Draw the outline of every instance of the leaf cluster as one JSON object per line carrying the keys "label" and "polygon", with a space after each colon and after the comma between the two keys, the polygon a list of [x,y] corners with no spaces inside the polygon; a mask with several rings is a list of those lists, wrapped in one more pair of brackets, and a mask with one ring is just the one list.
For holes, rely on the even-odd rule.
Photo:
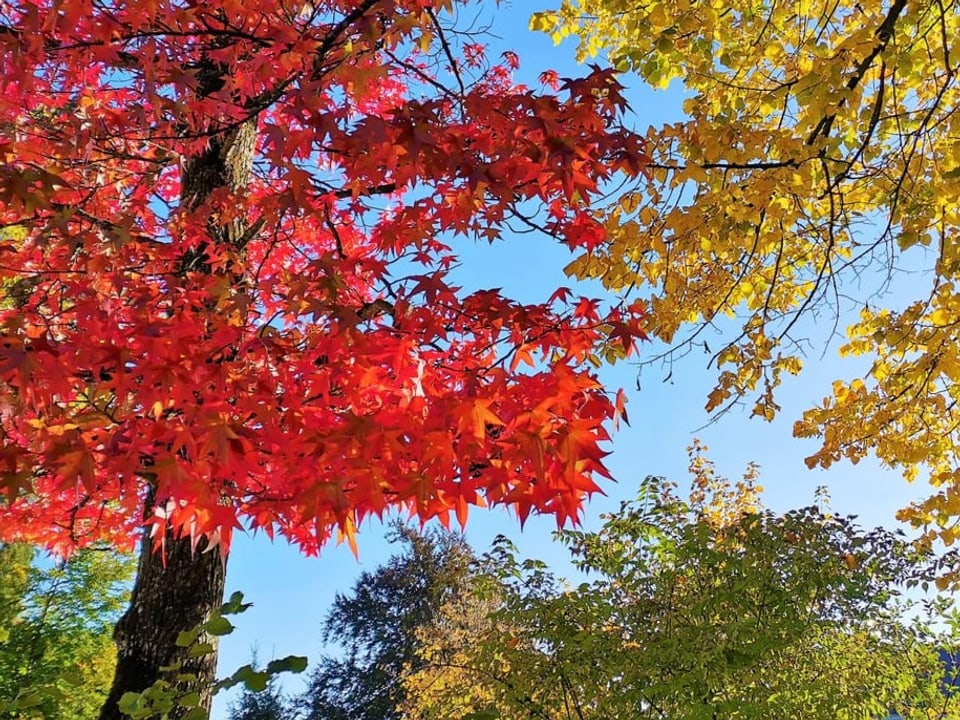
{"label": "leaf cluster", "polygon": [[[183,671],[179,663],[162,669],[166,676],[141,692],[127,692],[119,700],[119,710],[133,720],[154,720],[206,720],[210,714],[203,701],[207,689],[199,686],[196,674]],[[187,648],[189,658],[215,653],[215,645],[208,640],[233,633],[234,626],[227,617],[245,612],[252,604],[243,602],[243,593],[235,592],[209,619],[188,631],[181,632],[176,641],[178,647]],[[262,669],[257,669],[253,663],[242,666],[227,677],[217,680],[209,690],[212,695],[241,684],[249,697],[260,698],[258,694],[268,690],[276,676],[284,672],[301,673],[307,668],[307,658],[300,656],[289,656],[272,660]]]}
{"label": "leaf cluster", "polygon": [[115,651],[112,639],[112,625],[126,604],[134,563],[130,557],[118,555],[105,549],[80,551],[68,560],[58,562],[39,556],[31,546],[20,544],[0,545],[0,718],[12,720],[72,720],[94,716],[105,698],[113,675]]}
{"label": "leaf cluster", "polygon": [[646,160],[642,140],[620,124],[627,105],[613,70],[600,68],[537,91],[515,83],[516,55],[488,59],[453,2],[320,0],[296,6],[276,0],[105,5],[95,0],[10,2],[0,9],[0,74],[14,79],[0,111],[0,228],[19,229],[0,240],[0,285],[18,298],[0,305],[0,538],[20,534],[63,551],[101,538],[127,547],[141,524],[147,488],[157,503],[149,522],[195,538],[202,534],[226,545],[241,525],[280,533],[312,554],[332,535],[352,543],[359,521],[397,506],[423,517],[465,522],[470,505],[498,503],[571,521],[607,471],[603,463],[610,426],[623,409],[604,392],[591,364],[600,356],[622,357],[641,335],[636,308],[574,296],[563,288],[540,302],[520,303],[496,289],[464,290],[451,276],[462,239],[494,242],[518,227],[547,234],[571,247],[595,247],[604,239],[590,202],[613,177],[636,177]]}
{"label": "leaf cluster", "polygon": [[646,332],[667,344],[664,353],[648,362],[667,364],[691,351],[703,351],[718,374],[705,408],[713,413],[745,400],[754,415],[771,421],[779,409],[775,392],[784,378],[801,372],[805,359],[849,321],[840,356],[866,355],[869,361],[861,378],[837,380],[795,425],[795,435],[821,440],[807,464],[826,467],[843,458],[856,462],[870,452],[911,479],[923,468],[942,492],[903,511],[902,516],[950,543],[957,538],[957,478],[960,297],[957,292],[960,179],[960,57],[955,40],[960,33],[957,2],[806,0],[795,3],[743,0],[729,2],[564,0],[558,9],[535,14],[530,26],[559,40],[574,36],[580,61],[602,53],[622,71],[635,73],[654,88],[682,83],[684,119],[648,130],[652,178],[608,207],[605,219],[610,242],[577,258],[567,269],[574,277],[599,279],[607,288],[639,295],[648,310]]}
{"label": "leaf cluster", "polygon": [[[496,601],[467,628],[432,627],[426,633],[429,664],[406,678],[412,692],[407,717],[440,720],[473,712],[501,718],[735,718],[879,717],[893,707],[910,717],[956,717],[957,708],[938,690],[945,671],[936,651],[947,639],[924,622],[905,619],[902,592],[908,582],[929,574],[928,559],[895,532],[861,529],[852,518],[838,517],[818,505],[778,514],[760,507],[749,476],[734,486],[713,475],[707,488],[695,481],[689,501],[678,496],[675,485],[660,478],[645,479],[638,499],[606,517],[598,531],[565,531],[558,534],[585,579],[573,586],[536,562],[518,560],[516,548],[503,540],[482,560],[488,582],[496,588]],[[926,714],[935,698],[942,702],[934,715]],[[942,606],[931,615],[944,618]]]}

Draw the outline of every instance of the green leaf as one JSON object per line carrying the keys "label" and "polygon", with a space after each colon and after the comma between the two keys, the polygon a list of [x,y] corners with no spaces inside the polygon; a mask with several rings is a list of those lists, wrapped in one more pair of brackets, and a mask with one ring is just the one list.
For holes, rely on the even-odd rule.
{"label": "green leaf", "polygon": [[261,692],[265,690],[270,680],[270,675],[264,672],[255,672],[245,679],[244,683],[247,689],[253,692]]}
{"label": "green leaf", "polygon": [[142,694],[133,692],[126,692],[121,697],[118,703],[118,707],[121,713],[136,718],[143,709],[144,704]]}
{"label": "green leaf", "polygon": [[200,696],[199,692],[193,691],[180,697],[178,702],[181,706],[193,708],[199,706],[200,700]]}
{"label": "green leaf", "polygon": [[215,694],[221,690],[231,688],[244,681],[244,680],[253,670],[252,666],[248,664],[241,667],[235,671],[232,675],[217,682],[214,689]]}
{"label": "green leaf", "polygon": [[255,671],[250,665],[245,665],[236,671],[231,678],[235,683],[242,682],[249,691],[256,692],[261,692],[266,688],[271,676],[266,672]]}
{"label": "green leaf", "polygon": [[217,615],[206,622],[203,627],[210,635],[217,636],[223,636],[229,634],[234,630],[234,626],[224,617]]}
{"label": "green leaf", "polygon": [[221,606],[220,613],[222,615],[238,614],[244,612],[252,606],[252,603],[243,603],[244,594],[236,590],[230,597],[228,601]]}
{"label": "green leaf", "polygon": [[300,673],[304,671],[308,664],[308,658],[303,656],[291,656],[273,660],[268,663],[265,669],[266,673],[273,675],[283,672]]}
{"label": "green leaf", "polygon": [[212,643],[205,643],[199,643],[190,648],[188,655],[190,657],[198,657],[210,654],[216,651]]}
{"label": "green leaf", "polygon": [[197,641],[202,630],[199,628],[194,628],[188,631],[181,631],[178,635],[175,642],[176,642],[177,647],[189,647]]}

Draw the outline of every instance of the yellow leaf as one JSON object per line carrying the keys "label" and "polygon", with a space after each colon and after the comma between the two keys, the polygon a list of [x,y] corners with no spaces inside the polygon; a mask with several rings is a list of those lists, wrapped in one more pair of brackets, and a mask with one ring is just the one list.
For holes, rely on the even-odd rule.
{"label": "yellow leaf", "polygon": [[534,31],[543,32],[551,32],[558,24],[558,17],[556,13],[552,12],[537,12],[532,15],[529,22],[529,28]]}

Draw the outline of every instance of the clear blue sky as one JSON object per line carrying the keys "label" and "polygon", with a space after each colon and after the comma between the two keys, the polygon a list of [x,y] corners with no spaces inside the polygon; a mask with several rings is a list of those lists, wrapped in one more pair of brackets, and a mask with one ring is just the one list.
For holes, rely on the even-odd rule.
{"label": "clear blue sky", "polygon": [[[636,392],[637,368],[632,362],[601,371],[607,386],[628,390],[631,425],[615,435],[609,464],[617,482],[603,485],[607,496],[596,498],[585,511],[585,525],[595,525],[597,515],[634,496],[641,477],[659,474],[685,482],[688,444],[697,436],[707,444],[720,473],[736,478],[751,460],[760,463],[766,503],[778,511],[811,503],[816,486],[828,485],[836,512],[858,514],[865,525],[894,525],[894,511],[925,492],[924,486],[906,484],[898,472],[880,469],[873,461],[837,465],[828,472],[807,470],[802,459],[816,448],[814,443],[792,438],[791,426],[802,410],[829,393],[832,379],[852,376],[858,367],[837,361],[834,346],[823,358],[811,357],[801,378],[788,380],[777,399],[784,409],[773,424],[749,418],[749,410],[734,410],[711,426],[703,408],[715,374],[706,368],[707,357],[694,354],[676,364],[671,381],[664,383],[656,368],[646,368]],[[346,546],[325,548],[319,558],[303,558],[296,549],[261,537],[235,539],[229,562],[228,593],[240,589],[254,606],[237,620],[238,629],[223,641],[220,660],[221,674],[248,662],[254,646],[261,662],[290,654],[318,657],[321,652],[320,623],[335,593],[348,591],[362,569],[376,567],[393,551],[383,538],[384,526],[369,522],[361,528],[358,562]],[[503,287],[505,294],[521,300],[542,301],[559,285],[572,285],[561,270],[571,256],[547,239],[526,235],[495,245],[463,247],[464,269],[459,279],[467,288]],[[547,37],[526,31],[529,13],[558,4],[560,0],[519,0],[488,11],[495,19],[493,48],[515,50],[521,57],[521,79],[533,84],[541,71],[550,67],[565,75],[577,74],[570,42],[555,48]],[[547,560],[561,571],[568,566],[563,551],[552,544],[553,518],[531,518],[523,530],[505,510],[472,511],[466,535],[475,548],[483,550],[498,533],[512,538],[526,555]],[[640,130],[680,118],[680,94],[674,90],[656,92],[635,85],[629,96],[634,110],[628,120]],[[213,720],[225,719],[229,696],[216,699]],[[301,681],[288,678],[284,685],[298,690]],[[823,334],[811,327],[811,337],[823,340]],[[650,353],[662,348],[646,346],[641,352]],[[596,294],[596,288],[586,288],[584,294]]]}

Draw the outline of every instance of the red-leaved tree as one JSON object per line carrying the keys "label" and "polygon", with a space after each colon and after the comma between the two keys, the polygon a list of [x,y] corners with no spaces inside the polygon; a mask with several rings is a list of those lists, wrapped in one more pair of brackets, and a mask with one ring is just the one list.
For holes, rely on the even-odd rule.
{"label": "red-leaved tree", "polygon": [[[514,84],[512,53],[491,64],[470,35],[455,30],[459,15],[469,23],[477,9],[432,0],[2,0],[0,21],[0,539],[34,541],[60,552],[99,540],[129,547],[146,527],[132,606],[116,629],[119,659],[115,685],[101,718],[116,718],[120,694],[144,689],[178,658],[177,633],[198,624],[222,599],[224,554],[234,530],[245,527],[280,534],[312,554],[335,532],[351,541],[360,520],[398,506],[422,517],[465,520],[469,504],[511,505],[523,519],[532,511],[573,519],[604,471],[602,444],[622,404],[605,392],[588,368],[595,354],[627,351],[638,334],[635,312],[558,292],[541,304],[522,305],[493,290],[465,293],[448,278],[461,237],[494,241],[512,225],[538,229],[575,248],[595,247],[604,237],[587,204],[608,178],[643,170],[642,141],[618,125],[624,102],[612,73],[599,70],[539,92]],[[212,678],[214,656],[184,660],[204,681]]]}

